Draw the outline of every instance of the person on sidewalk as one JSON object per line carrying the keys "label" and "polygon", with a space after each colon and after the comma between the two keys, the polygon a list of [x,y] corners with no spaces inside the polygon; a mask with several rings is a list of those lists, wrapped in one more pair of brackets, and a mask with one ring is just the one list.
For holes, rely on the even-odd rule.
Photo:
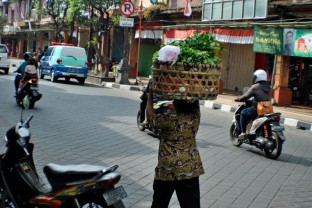
{"label": "person on sidewalk", "polygon": [[155,169],[155,176],[153,184],[154,193],[153,195],[152,208],[167,208],[171,199],[173,192],[176,191],[177,197],[180,204],[181,208],[200,208],[200,199],[199,176],[204,173],[203,167],[199,152],[196,145],[196,139],[195,139],[200,123],[200,110],[199,101],[190,102],[185,100],[174,100],[173,105],[174,111],[170,114],[155,114],[153,107],[153,84],[150,82],[147,107],[147,119],[151,126],[160,130],[159,139],[158,163]]}
{"label": "person on sidewalk", "polygon": [[254,72],[253,77],[253,82],[254,84],[250,87],[246,93],[239,97],[234,100],[237,102],[244,102],[248,100],[253,97],[252,104],[252,106],[248,108],[242,110],[240,114],[240,129],[241,133],[239,136],[239,140],[244,140],[246,135],[246,126],[247,126],[246,122],[251,119],[253,119],[257,117],[257,110],[258,102],[263,101],[270,101],[270,93],[271,89],[267,82],[267,74],[264,70],[260,69],[259,69]]}

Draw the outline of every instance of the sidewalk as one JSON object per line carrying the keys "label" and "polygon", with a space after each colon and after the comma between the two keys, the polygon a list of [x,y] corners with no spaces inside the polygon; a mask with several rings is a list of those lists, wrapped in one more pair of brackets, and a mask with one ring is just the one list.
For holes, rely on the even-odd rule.
{"label": "sidewalk", "polygon": [[[312,106],[311,108],[300,106],[294,105],[290,105],[292,106],[286,107],[273,106],[275,112],[280,112],[282,115],[281,124],[288,125],[286,126],[291,126],[305,130],[309,130],[312,131]],[[219,95],[216,100],[208,101],[203,101],[203,106],[214,109],[216,109],[228,112],[233,112],[236,110],[240,103],[235,102],[234,100],[238,95],[231,92],[225,92]],[[129,79],[131,85],[124,85],[116,83],[104,82],[101,83],[101,86],[115,88],[119,89],[139,91],[141,86],[135,84],[137,80],[133,79]],[[140,77],[142,83],[146,85],[148,78],[144,77]]]}

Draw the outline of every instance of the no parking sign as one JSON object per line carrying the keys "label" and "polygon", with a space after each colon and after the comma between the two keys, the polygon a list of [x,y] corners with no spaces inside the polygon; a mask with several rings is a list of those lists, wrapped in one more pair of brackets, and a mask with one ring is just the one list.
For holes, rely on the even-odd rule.
{"label": "no parking sign", "polygon": [[120,11],[123,15],[128,16],[132,15],[134,13],[135,7],[133,3],[129,0],[125,0],[121,3],[120,7]]}

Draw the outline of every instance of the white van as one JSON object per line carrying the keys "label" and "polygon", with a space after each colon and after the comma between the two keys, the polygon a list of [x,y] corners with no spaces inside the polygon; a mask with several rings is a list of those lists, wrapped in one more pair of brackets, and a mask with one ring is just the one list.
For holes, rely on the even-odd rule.
{"label": "white van", "polygon": [[4,44],[0,44],[0,69],[4,71],[6,75],[7,74],[9,73],[9,67],[10,61],[8,59],[8,49],[6,45]]}

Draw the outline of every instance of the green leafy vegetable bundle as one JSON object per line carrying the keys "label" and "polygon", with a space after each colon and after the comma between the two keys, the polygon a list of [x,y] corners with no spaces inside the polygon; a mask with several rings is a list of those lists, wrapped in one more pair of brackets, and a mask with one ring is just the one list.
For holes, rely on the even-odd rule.
{"label": "green leafy vegetable bundle", "polygon": [[[167,45],[171,45],[180,47],[181,52],[178,57],[177,62],[180,62],[192,64],[211,64],[216,65],[220,64],[221,60],[218,56],[223,49],[223,48],[220,43],[216,41],[216,39],[209,33],[202,33],[196,32],[195,31],[194,36],[186,38],[185,40],[179,41],[175,41]],[[153,61],[158,61],[158,52],[156,52],[153,57]]]}

